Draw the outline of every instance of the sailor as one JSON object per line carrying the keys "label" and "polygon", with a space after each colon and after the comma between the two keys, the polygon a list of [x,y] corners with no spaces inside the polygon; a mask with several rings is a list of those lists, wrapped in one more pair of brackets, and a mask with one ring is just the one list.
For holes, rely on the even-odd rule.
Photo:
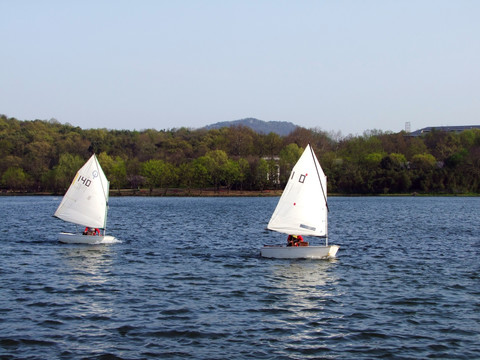
{"label": "sailor", "polygon": [[86,227],[83,233],[83,235],[100,235],[100,230],[98,228]]}
{"label": "sailor", "polygon": [[294,246],[299,246],[299,243],[302,242],[303,242],[303,237],[300,235],[293,237],[295,238],[294,241]]}
{"label": "sailor", "polygon": [[288,235],[287,242],[287,246],[299,246],[299,242],[303,242],[303,237],[300,235]]}
{"label": "sailor", "polygon": [[293,244],[293,237],[292,235],[288,235],[287,240],[287,247],[290,246],[294,245]]}

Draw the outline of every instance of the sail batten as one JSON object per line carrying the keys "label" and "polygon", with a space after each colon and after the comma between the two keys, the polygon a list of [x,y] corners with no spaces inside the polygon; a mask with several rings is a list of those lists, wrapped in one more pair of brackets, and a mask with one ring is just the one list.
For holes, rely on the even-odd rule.
{"label": "sail batten", "polygon": [[90,227],[105,228],[107,216],[108,190],[108,181],[94,153],[77,173],[74,178],[62,201],[54,214],[54,216],[68,222]]}
{"label": "sail batten", "polygon": [[307,145],[302,155],[292,170],[291,175],[274,212],[267,226],[268,229],[282,233],[308,236],[327,237],[327,217],[328,213],[327,200],[327,186],[326,177],[310,145]]}

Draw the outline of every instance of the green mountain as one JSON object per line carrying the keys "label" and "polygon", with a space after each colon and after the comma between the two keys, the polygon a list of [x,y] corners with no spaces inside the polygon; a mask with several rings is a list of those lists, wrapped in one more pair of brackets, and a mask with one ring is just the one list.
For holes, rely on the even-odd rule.
{"label": "green mountain", "polygon": [[225,127],[244,126],[250,128],[256,132],[260,134],[276,133],[281,136],[287,136],[298,127],[296,125],[290,122],[274,121],[265,121],[254,118],[239,119],[241,120],[219,122],[205,127],[204,128],[208,130],[221,128]]}

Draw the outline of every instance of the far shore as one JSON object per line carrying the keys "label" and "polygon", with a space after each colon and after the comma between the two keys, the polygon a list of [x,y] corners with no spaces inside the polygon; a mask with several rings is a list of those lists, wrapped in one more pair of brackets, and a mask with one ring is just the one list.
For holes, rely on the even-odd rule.
{"label": "far shore", "polygon": [[258,191],[236,190],[230,190],[222,188],[218,190],[210,189],[195,189],[173,188],[166,189],[140,189],[136,190],[128,189],[122,189],[118,190],[114,189],[110,189],[110,196],[149,196],[156,197],[160,196],[173,197],[177,196],[180,197],[253,197],[280,196],[284,190],[268,190]]}
{"label": "far shore", "polygon": [[[280,196],[284,190],[266,190],[260,191],[234,190],[222,189],[218,190],[208,189],[188,189],[170,188],[168,189],[110,189],[110,196],[113,197],[132,196],[159,197],[163,196],[166,197],[269,197]],[[65,193],[41,192],[15,191],[0,191],[0,196],[63,196]]]}
{"label": "far shore", "polygon": [[[110,189],[110,197],[138,196],[139,197],[277,197],[282,195],[283,190],[267,189],[269,190],[230,190],[223,188],[219,190],[210,189],[194,189],[172,188],[166,189]],[[478,197],[480,194],[472,193],[458,193],[454,194],[440,193],[415,193],[393,194],[347,194],[329,193],[328,196],[334,197],[338,196],[351,197],[409,197],[413,196],[426,197],[444,196],[459,197]],[[65,193],[39,192],[17,191],[4,191],[0,191],[0,196],[63,196]]]}

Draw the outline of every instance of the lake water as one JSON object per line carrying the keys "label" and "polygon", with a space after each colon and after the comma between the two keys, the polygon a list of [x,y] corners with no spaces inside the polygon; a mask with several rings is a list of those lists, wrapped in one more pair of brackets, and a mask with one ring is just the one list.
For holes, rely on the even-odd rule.
{"label": "lake water", "polygon": [[322,359],[417,359],[421,358],[480,359],[480,198],[364,197],[353,198],[333,197],[329,199],[329,226],[330,242],[341,246],[335,260],[282,260],[261,258],[258,253],[263,243],[284,243],[286,236],[264,230],[279,198],[111,198],[107,232],[123,241],[112,245],[88,246],[59,244],[56,239],[58,232],[76,228],[52,216],[61,199],[53,197],[0,197],[0,213],[3,218],[0,241],[0,359],[153,359]]}

